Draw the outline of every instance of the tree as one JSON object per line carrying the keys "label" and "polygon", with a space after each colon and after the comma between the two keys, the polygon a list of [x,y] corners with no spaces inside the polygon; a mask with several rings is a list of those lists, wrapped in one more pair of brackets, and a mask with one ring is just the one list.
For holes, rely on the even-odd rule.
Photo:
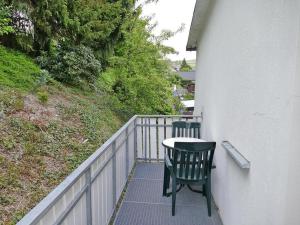
{"label": "tree", "polygon": [[0,36],[6,35],[10,33],[13,33],[14,31],[13,27],[11,25],[11,17],[10,19],[11,12],[10,8],[3,3],[2,0],[0,0]]}
{"label": "tree", "polygon": [[180,67],[180,71],[185,72],[191,71],[192,69],[193,68],[189,65],[187,63],[185,59],[185,57],[182,62]]}
{"label": "tree", "polygon": [[167,80],[168,76],[171,72],[168,63],[163,59],[164,55],[174,51],[173,49],[162,45],[163,38],[159,37],[154,37],[151,33],[151,29],[149,23],[150,19],[141,19],[139,16],[140,12],[136,11],[135,13],[130,14],[126,17],[126,21],[121,28],[122,41],[117,44],[115,48],[115,55],[109,58],[109,66],[106,72],[101,75],[99,82],[100,86],[105,85],[106,90],[111,93],[116,97],[120,104],[120,109],[123,115],[130,116],[134,114],[169,114],[174,113],[175,100],[172,95],[172,84]]}
{"label": "tree", "polygon": [[[44,51],[50,51],[53,43],[67,42],[74,46],[85,45],[93,49],[98,56],[104,58],[107,56],[106,52],[112,52],[113,46],[120,37],[120,28],[126,15],[134,9],[134,0],[115,0],[113,1],[107,0],[40,0],[0,0],[12,5],[13,10],[12,19],[13,26],[20,30],[20,21],[29,20],[25,23],[32,25],[31,30],[32,48],[37,56]],[[16,40],[18,33],[14,36],[6,40],[10,43],[12,38]],[[28,31],[28,26],[26,26],[24,32]]]}

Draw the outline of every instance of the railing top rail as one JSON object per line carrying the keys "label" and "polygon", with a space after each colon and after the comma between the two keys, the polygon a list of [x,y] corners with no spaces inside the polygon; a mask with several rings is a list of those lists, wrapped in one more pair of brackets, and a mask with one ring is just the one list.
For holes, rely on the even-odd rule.
{"label": "railing top rail", "polygon": [[177,117],[192,118],[197,117],[201,118],[203,116],[199,115],[136,115],[137,117],[144,118],[162,118]]}
{"label": "railing top rail", "polygon": [[59,199],[65,192],[69,190],[69,189],[88,169],[105,151],[126,129],[138,116],[134,116],[115,133],[99,148],[87,159],[76,169],[61,183],[51,192],[38,204],[27,214],[25,216],[22,220],[17,223],[17,225],[28,225],[36,223],[38,219],[42,217]]}

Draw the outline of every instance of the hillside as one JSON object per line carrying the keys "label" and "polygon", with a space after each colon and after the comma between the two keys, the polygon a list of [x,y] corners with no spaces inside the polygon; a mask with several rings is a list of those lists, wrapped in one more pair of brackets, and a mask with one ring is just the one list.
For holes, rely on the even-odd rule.
{"label": "hillside", "polygon": [[32,59],[19,52],[13,51],[0,46],[0,170],[0,225],[14,224],[59,183],[75,168],[91,154],[121,126],[123,121],[113,111],[114,106],[107,95],[71,87],[65,86],[49,77],[42,72]]}

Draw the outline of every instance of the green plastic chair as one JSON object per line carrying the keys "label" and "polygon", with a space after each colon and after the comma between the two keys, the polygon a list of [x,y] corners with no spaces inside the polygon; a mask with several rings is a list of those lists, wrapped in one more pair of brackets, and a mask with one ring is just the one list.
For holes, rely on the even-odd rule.
{"label": "green plastic chair", "polygon": [[172,124],[172,137],[186,137],[201,138],[200,130],[201,126],[202,125],[198,122],[194,122],[178,121],[174,121]]}
{"label": "green plastic chair", "polygon": [[[201,124],[198,122],[175,121],[174,121],[172,124],[172,137],[187,137],[200,138],[201,136],[200,132]],[[164,183],[166,183],[166,184],[163,188],[163,196],[168,196],[167,189],[169,189],[170,179],[170,174],[165,165],[164,170]],[[171,161],[172,161],[171,153],[171,149],[167,149],[167,153]],[[183,187],[181,186],[176,190],[178,191]]]}
{"label": "green plastic chair", "polygon": [[[177,185],[204,185],[205,189],[204,190],[207,201],[208,211],[208,215],[211,216],[211,173],[213,157],[216,145],[216,142],[202,142],[194,143],[180,142],[175,143],[172,160],[170,158],[168,154],[165,155],[165,165],[169,172],[171,176],[172,180],[172,216],[176,215],[175,214],[175,205],[176,201]],[[164,180],[164,187],[166,187],[167,180]]]}
{"label": "green plastic chair", "polygon": [[199,138],[200,140],[201,136],[200,130],[201,126],[201,123],[197,122],[189,122],[191,123],[187,123],[187,127],[189,128],[187,128],[189,133],[188,137]]}

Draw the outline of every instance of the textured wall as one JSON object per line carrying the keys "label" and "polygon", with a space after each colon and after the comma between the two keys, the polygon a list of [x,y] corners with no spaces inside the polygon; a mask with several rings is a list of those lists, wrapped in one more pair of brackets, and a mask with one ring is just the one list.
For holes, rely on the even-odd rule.
{"label": "textured wall", "polygon": [[213,173],[213,194],[216,202],[220,209],[220,213],[225,225],[300,225],[300,220],[297,214],[300,208],[299,191],[300,135],[300,68],[299,63],[300,59],[299,36],[300,1],[266,0],[220,0],[215,2],[213,10],[197,50],[196,101],[195,114],[204,113],[203,136],[207,139],[215,140],[219,143],[223,140],[229,140],[251,163],[251,169],[247,172],[240,169],[218,144],[215,160],[217,168]]}
{"label": "textured wall", "polygon": [[[286,215],[285,221],[289,222],[285,224],[300,224],[299,218],[300,204],[300,160],[300,123],[300,39],[299,37],[297,46],[298,58],[296,61],[297,65],[296,69],[296,73],[294,75],[293,84],[291,90],[290,104],[292,108],[290,119],[291,126],[290,135],[290,140],[289,140],[291,144],[288,149],[289,158],[288,163],[288,179],[287,186],[288,184],[288,189],[286,197],[285,208]],[[300,21],[298,21],[298,30],[300,34]]]}

